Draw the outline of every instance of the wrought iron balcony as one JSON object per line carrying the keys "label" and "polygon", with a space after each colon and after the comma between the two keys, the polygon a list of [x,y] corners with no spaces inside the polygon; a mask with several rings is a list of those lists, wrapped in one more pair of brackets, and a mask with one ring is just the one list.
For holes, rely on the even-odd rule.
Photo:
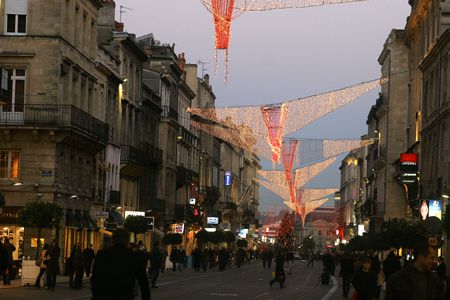
{"label": "wrought iron balcony", "polygon": [[161,165],[163,157],[163,153],[162,150],[155,146],[149,144],[145,146],[146,150],[147,157],[150,162],[159,165]]}
{"label": "wrought iron balcony", "polygon": [[177,121],[178,121],[178,113],[173,107],[166,105],[162,105],[162,111],[163,109],[162,116],[165,118],[171,118]]}
{"label": "wrought iron balcony", "polygon": [[143,164],[144,162],[144,155],[142,152],[135,148],[131,146],[127,145],[122,145],[121,148],[121,161],[126,162],[137,164]]}
{"label": "wrought iron balcony", "polygon": [[72,130],[89,136],[103,143],[106,143],[108,139],[108,125],[102,121],[96,118],[76,107],[71,105],[67,105],[27,104],[16,111],[12,112],[6,111],[0,111],[0,126],[16,127],[20,126],[45,127],[55,127],[59,129]]}

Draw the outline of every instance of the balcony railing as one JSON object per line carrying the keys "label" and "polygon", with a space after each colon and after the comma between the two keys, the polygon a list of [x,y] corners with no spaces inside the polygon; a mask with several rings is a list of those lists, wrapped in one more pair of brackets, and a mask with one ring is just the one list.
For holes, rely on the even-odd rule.
{"label": "balcony railing", "polygon": [[235,210],[237,209],[237,205],[235,203],[231,202],[219,202],[219,209],[226,209]]}
{"label": "balcony railing", "polygon": [[178,113],[173,107],[166,105],[162,105],[161,109],[163,110],[162,116],[165,118],[172,118],[178,121]]}
{"label": "balcony railing", "polygon": [[144,163],[144,156],[142,152],[135,148],[131,146],[127,145],[122,145],[121,148],[121,161],[128,162],[136,164],[140,164]]}
{"label": "balcony railing", "polygon": [[166,208],[165,205],[166,204],[165,200],[161,199],[152,199],[149,204],[149,208],[151,209],[153,213],[164,213]]}
{"label": "balcony railing", "polygon": [[63,129],[70,129],[89,135],[97,140],[105,143],[108,139],[108,125],[76,107],[71,105],[24,105],[21,111],[10,112],[0,111],[0,126],[34,126],[57,127]]}
{"label": "balcony railing", "polygon": [[151,162],[160,165],[162,162],[163,157],[163,153],[161,149],[160,149],[155,146],[149,144],[145,146],[147,150],[146,152],[147,156],[150,161]]}

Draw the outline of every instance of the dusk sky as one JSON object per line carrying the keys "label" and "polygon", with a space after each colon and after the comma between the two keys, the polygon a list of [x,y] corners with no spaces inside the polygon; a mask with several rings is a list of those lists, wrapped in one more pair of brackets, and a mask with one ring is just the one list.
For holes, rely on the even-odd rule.
{"label": "dusk sky", "polygon": [[[338,89],[380,77],[380,67],[377,60],[387,37],[392,28],[403,29],[410,11],[408,0],[371,0],[354,3],[307,8],[244,13],[232,23],[232,35],[230,43],[230,72],[228,84],[224,85],[223,56],[219,51],[219,73],[214,77],[214,28],[211,15],[198,0],[116,0],[116,19],[119,20],[119,5],[129,8],[121,17],[125,25],[125,30],[138,36],[151,33],[163,43],[175,44],[176,53],[184,52],[188,63],[206,62],[207,73],[211,75],[211,83],[217,99],[216,107],[240,105],[275,103]],[[370,106],[375,103],[378,91],[374,91],[350,105],[322,118],[290,137],[327,138],[358,138],[367,132],[366,121]],[[343,156],[339,156],[338,162],[315,179],[310,185],[316,187],[338,187],[340,179],[338,167]],[[261,189],[261,211],[281,210],[282,200],[267,190]],[[264,167],[269,169],[272,164],[264,162]]]}

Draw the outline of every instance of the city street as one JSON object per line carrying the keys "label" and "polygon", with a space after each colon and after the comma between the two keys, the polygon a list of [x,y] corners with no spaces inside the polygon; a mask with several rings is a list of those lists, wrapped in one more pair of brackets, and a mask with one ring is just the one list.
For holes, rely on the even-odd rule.
{"label": "city street", "polygon": [[[157,289],[152,289],[152,299],[270,299],[340,299],[340,289],[333,285],[323,286],[318,282],[322,266],[321,262],[315,264],[314,268],[306,268],[306,262],[296,262],[293,266],[291,275],[287,275],[286,288],[280,290],[276,282],[271,289],[268,283],[271,278],[271,270],[265,269],[259,264],[246,265],[240,269],[233,268],[224,272],[219,272],[215,269],[211,271],[196,273],[190,270],[174,273],[169,270],[161,274]],[[2,300],[54,299],[65,300],[79,300],[90,299],[90,290],[87,284],[82,290],[70,290],[67,283],[60,283],[53,294],[44,289],[38,289],[27,287],[0,289]]]}

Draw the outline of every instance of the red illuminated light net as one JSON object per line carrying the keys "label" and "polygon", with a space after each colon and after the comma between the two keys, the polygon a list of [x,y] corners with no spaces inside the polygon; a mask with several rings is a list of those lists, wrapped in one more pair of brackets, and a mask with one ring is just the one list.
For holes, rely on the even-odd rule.
{"label": "red illuminated light net", "polygon": [[272,151],[272,161],[275,165],[278,162],[281,149],[283,133],[284,125],[285,125],[287,112],[285,110],[286,106],[283,104],[279,106],[270,106],[261,108],[262,115],[266,126],[268,131],[268,143],[271,147]]}
{"label": "red illuminated light net", "polygon": [[295,182],[292,178],[292,166],[293,164],[296,151],[298,142],[298,140],[290,140],[282,144],[283,145],[282,154],[284,170],[286,178],[286,181],[289,186],[291,201],[294,202],[295,200]]}

